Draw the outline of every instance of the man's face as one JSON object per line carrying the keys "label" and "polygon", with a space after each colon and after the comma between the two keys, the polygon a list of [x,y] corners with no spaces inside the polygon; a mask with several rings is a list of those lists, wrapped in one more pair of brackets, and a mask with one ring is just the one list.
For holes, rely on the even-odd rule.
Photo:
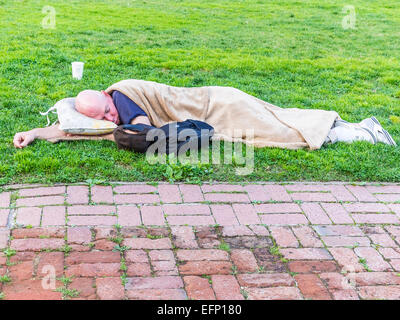
{"label": "man's face", "polygon": [[111,96],[107,93],[103,91],[101,92],[89,90],[85,90],[77,96],[76,105],[77,110],[81,113],[89,117],[99,120],[105,120],[113,122],[116,124],[120,123],[118,112],[114,104]]}

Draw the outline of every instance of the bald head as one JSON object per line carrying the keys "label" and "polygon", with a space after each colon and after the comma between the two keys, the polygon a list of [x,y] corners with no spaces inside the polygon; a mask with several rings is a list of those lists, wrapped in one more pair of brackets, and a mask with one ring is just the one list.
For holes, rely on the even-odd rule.
{"label": "bald head", "polygon": [[107,102],[106,98],[100,91],[92,90],[84,90],[77,95],[75,103],[76,110],[81,113],[89,117],[94,118],[99,118],[101,114],[104,114],[104,109]]}
{"label": "bald head", "polygon": [[89,117],[100,120],[104,120],[113,122],[118,125],[120,121],[118,112],[110,95],[104,91],[88,90],[84,90],[77,95],[75,102],[75,107],[77,111]]}

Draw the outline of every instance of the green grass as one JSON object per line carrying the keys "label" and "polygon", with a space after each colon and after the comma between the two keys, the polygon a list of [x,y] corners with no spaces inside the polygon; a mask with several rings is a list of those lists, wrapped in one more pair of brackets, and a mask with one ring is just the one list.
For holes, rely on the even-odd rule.
{"label": "green grass", "polygon": [[[111,141],[80,141],[51,144],[40,140],[23,150],[13,149],[12,138],[15,132],[45,126],[46,120],[38,114],[59,100],[89,88],[100,90],[122,79],[133,78],[155,81],[176,86],[200,86],[213,85],[232,86],[278,106],[335,110],[346,120],[357,122],[374,114],[399,143],[400,139],[400,8],[397,1],[353,0],[356,11],[356,29],[342,29],[341,22],[345,14],[342,9],[349,1],[302,1],[286,0],[256,1],[209,0],[197,1],[148,0],[80,1],[2,0],[0,4],[0,150],[0,185],[15,183],[39,183],[91,181],[156,181],[160,180],[197,182],[215,180],[223,181],[290,180],[400,181],[400,149],[382,145],[371,146],[367,143],[337,144],[316,151],[263,148],[255,151],[255,170],[250,176],[235,175],[235,165],[150,165],[143,155],[117,149]],[[45,5],[52,5],[57,12],[55,29],[43,29],[40,24],[45,15],[41,11]],[[72,80],[70,63],[77,60],[86,62],[83,81]]]}

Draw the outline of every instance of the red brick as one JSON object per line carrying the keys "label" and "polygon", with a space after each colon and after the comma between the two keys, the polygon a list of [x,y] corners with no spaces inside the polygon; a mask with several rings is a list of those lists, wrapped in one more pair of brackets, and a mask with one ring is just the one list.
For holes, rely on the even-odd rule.
{"label": "red brick", "polygon": [[369,236],[374,244],[376,244],[383,247],[397,247],[397,245],[388,234],[371,234]]}
{"label": "red brick", "polygon": [[371,223],[372,224],[397,224],[399,223],[399,219],[396,215],[392,214],[353,214],[352,216],[355,222],[359,224]]}
{"label": "red brick", "polygon": [[90,228],[86,227],[69,227],[67,231],[67,235],[68,243],[81,244],[87,244],[91,242],[92,234]]}
{"label": "red brick", "polygon": [[231,226],[224,226],[222,229],[222,236],[224,237],[228,237],[247,236],[253,236],[255,235],[253,231],[246,226],[244,225],[235,225]]}
{"label": "red brick", "polygon": [[116,208],[115,206],[103,205],[95,205],[97,206],[91,205],[74,205],[76,206],[67,207],[68,216],[69,215],[102,215],[115,214],[116,212]]}
{"label": "red brick", "polygon": [[152,261],[152,264],[153,270],[157,272],[162,271],[174,271],[176,275],[177,273],[177,268],[175,264],[175,261],[171,261]]}
{"label": "red brick", "polygon": [[260,287],[258,288],[267,287],[293,286],[295,285],[294,279],[288,274],[284,273],[273,273],[271,274],[240,274],[237,276],[240,286],[245,287]]}
{"label": "red brick", "polygon": [[138,226],[142,224],[141,219],[140,213],[139,209],[135,206],[118,206],[118,224],[122,226]]}
{"label": "red brick", "polygon": [[125,239],[123,243],[124,245],[128,246],[132,249],[172,249],[172,247],[171,242],[169,238],[154,239],[142,238],[133,238],[129,239]]}
{"label": "red brick", "polygon": [[366,202],[370,201],[374,202],[378,200],[367,190],[365,186],[356,186],[346,185],[347,189],[360,201],[364,201]]}
{"label": "red brick", "polygon": [[161,206],[144,206],[139,210],[141,210],[141,214],[142,220],[144,225],[163,225],[165,224],[165,220],[163,211]]}
{"label": "red brick", "polygon": [[[60,277],[63,275],[64,269],[64,253],[62,252],[42,252],[44,253],[39,253],[38,257],[37,276],[40,277],[45,277],[49,275],[54,275],[52,274],[53,270],[54,270],[55,274],[56,277]],[[48,266],[55,268],[51,270],[51,273],[48,269],[47,270]]]}
{"label": "red brick", "polygon": [[8,222],[8,218],[10,210],[8,209],[0,209],[0,227],[6,227]]}
{"label": "red brick", "polygon": [[322,192],[329,191],[329,186],[320,184],[310,184],[296,183],[294,184],[288,184],[283,187],[287,188],[285,189],[291,192]]}
{"label": "red brick", "polygon": [[181,277],[177,276],[163,276],[159,277],[146,277],[148,278],[138,277],[129,278],[126,285],[126,289],[129,290],[152,289],[176,289],[183,288],[183,283]]}
{"label": "red brick", "polygon": [[67,186],[67,195],[66,202],[70,204],[88,204],[89,200],[89,190],[87,186]]}
{"label": "red brick", "polygon": [[233,204],[232,207],[236,214],[236,216],[240,224],[244,225],[255,224],[260,224],[260,219],[257,213],[252,204]]}
{"label": "red brick", "polygon": [[72,265],[84,263],[107,263],[120,262],[120,255],[118,252],[102,251],[92,251],[90,252],[76,252],[70,253],[68,257],[67,256],[65,260],[67,265]]}
{"label": "red brick", "polygon": [[369,192],[374,193],[400,193],[400,186],[398,185],[388,185],[384,186],[366,186],[366,188]]}
{"label": "red brick", "polygon": [[10,262],[13,263],[17,263],[23,261],[33,261],[35,257],[35,253],[33,252],[17,252],[16,254],[10,257]]}
{"label": "red brick", "polygon": [[55,195],[64,194],[65,192],[65,186],[59,186],[55,187],[45,187],[35,188],[23,189],[19,190],[19,196],[22,197],[43,196]]}
{"label": "red brick", "polygon": [[265,226],[257,225],[249,225],[248,227],[258,236],[269,236],[270,234],[268,230],[267,230]]}
{"label": "red brick", "polygon": [[0,229],[0,249],[6,248],[8,244],[9,234],[10,236],[10,231],[7,229]]}
{"label": "red brick", "polygon": [[375,196],[379,201],[386,202],[393,202],[400,201],[400,194],[375,194]]}
{"label": "red brick", "polygon": [[16,210],[16,222],[17,224],[27,226],[27,225],[36,226],[34,227],[40,226],[41,217],[41,213],[42,209],[40,208],[35,207],[31,208],[20,208]]}
{"label": "red brick", "polygon": [[189,205],[185,204],[181,205],[175,205],[172,204],[168,205],[163,205],[163,209],[165,214],[169,215],[209,215],[211,214],[210,209],[207,205],[199,204]]}
{"label": "red brick", "polygon": [[354,246],[358,245],[363,246],[369,246],[370,244],[370,240],[366,237],[359,237],[339,236],[328,236],[326,237],[321,237],[322,239],[325,243],[327,247],[339,247]]}
{"label": "red brick", "polygon": [[302,298],[299,290],[295,287],[273,287],[271,288],[246,288],[245,291],[247,292],[249,300],[301,300]]}
{"label": "red brick", "polygon": [[305,192],[303,193],[292,193],[291,196],[294,201],[318,202],[326,201],[327,202],[332,202],[337,200],[329,193],[317,193],[319,192],[311,193]]}
{"label": "red brick", "polygon": [[390,209],[385,205],[381,203],[345,203],[344,206],[347,211],[352,212],[359,213],[357,212],[374,213],[382,212],[385,213],[390,212]]}
{"label": "red brick", "polygon": [[50,289],[43,289],[42,280],[26,280],[23,281],[12,283],[3,287],[3,292],[7,300],[61,300],[63,295],[59,292],[56,292]]}
{"label": "red brick", "polygon": [[89,278],[77,277],[78,278],[73,278],[71,283],[68,287],[68,289],[72,290],[74,289],[78,291],[80,299],[81,298],[92,299],[96,298],[96,290],[94,286],[94,280],[93,278]]}
{"label": "red brick", "polygon": [[292,227],[292,229],[295,235],[296,235],[303,247],[323,247],[323,243],[321,241],[312,229],[308,226],[298,226],[296,227]]}
{"label": "red brick", "polygon": [[27,239],[15,239],[11,241],[11,248],[18,251],[39,251],[47,249],[49,249],[53,250],[62,248],[65,244],[63,239],[35,239],[29,238]]}
{"label": "red brick", "polygon": [[[126,261],[129,262],[138,262],[147,263],[148,261],[148,257],[145,251],[143,250],[127,250],[126,253]],[[168,250],[164,250],[162,251],[166,251]]]}
{"label": "red brick", "polygon": [[134,184],[132,185],[126,185],[116,186],[113,190],[117,193],[153,193],[157,192],[157,188],[155,186],[143,184]]}
{"label": "red brick", "polygon": [[306,217],[302,214],[266,214],[260,216],[262,224],[273,225],[291,225],[304,224],[308,224],[309,222]]}
{"label": "red brick", "polygon": [[204,194],[205,201],[216,202],[233,202],[231,203],[238,202],[250,202],[249,198],[248,198],[247,194],[235,193],[208,193]]}
{"label": "red brick", "polygon": [[112,227],[95,227],[93,230],[95,234],[95,240],[106,239],[113,238],[117,236],[117,230]]}
{"label": "red brick", "polygon": [[151,270],[150,265],[149,263],[145,263],[139,262],[141,263],[132,263],[128,264],[126,273],[128,277],[150,277],[151,275]]}
{"label": "red brick", "polygon": [[355,222],[353,220],[347,211],[343,208],[342,204],[334,203],[321,203],[322,208],[324,209],[332,221],[337,224],[351,224]]}
{"label": "red brick", "polygon": [[152,261],[160,261],[175,260],[174,255],[172,250],[152,250],[149,252],[149,256]]}
{"label": "red brick", "polygon": [[234,264],[238,269],[239,272],[255,272],[259,269],[258,268],[257,262],[253,254],[250,250],[244,249],[232,249],[231,254],[231,258]]}
{"label": "red brick", "polygon": [[229,256],[227,252],[222,250],[212,249],[201,249],[197,250],[179,250],[176,252],[178,260],[189,261],[200,261],[205,260],[212,261],[225,260],[229,260]]}
{"label": "red brick", "polygon": [[171,231],[173,238],[174,243],[177,248],[192,249],[198,248],[198,245],[195,239],[195,236],[192,227],[186,226],[171,226]]}
{"label": "red brick", "polygon": [[140,290],[127,290],[127,298],[135,300],[187,300],[187,295],[183,289],[142,289]]}
{"label": "red brick", "polygon": [[388,207],[395,213],[399,216],[400,216],[400,203],[395,203],[397,204],[388,204]]}
{"label": "red brick", "polygon": [[160,202],[159,196],[155,194],[117,194],[119,195],[115,195],[115,203],[122,204],[126,203],[129,204],[155,204]]}
{"label": "red brick", "polygon": [[392,285],[400,285],[400,277],[394,273],[392,272],[362,272],[360,273],[354,273],[350,275],[350,277],[355,280],[354,281],[357,286],[366,286],[387,285],[385,286]]}
{"label": "red brick", "polygon": [[293,249],[291,248],[289,249],[281,249],[280,251],[284,256],[284,257],[288,259],[299,260],[328,260],[332,259],[331,255],[329,253],[326,249],[320,248],[297,248]]}
{"label": "red brick", "polygon": [[330,300],[331,298],[328,291],[325,287],[322,282],[317,275],[311,274],[300,274],[295,276],[298,286],[303,295],[306,299],[321,300]]}
{"label": "red brick", "polygon": [[300,273],[314,273],[329,272],[333,272],[337,271],[337,267],[335,262],[331,261],[325,261],[314,260],[310,261],[290,261],[288,265],[289,269],[291,272]]}
{"label": "red brick", "polygon": [[11,193],[9,192],[2,192],[4,193],[0,193],[0,207],[2,208],[6,208],[10,207],[10,199]]}
{"label": "red brick", "polygon": [[391,265],[395,271],[400,271],[400,259],[391,259],[390,262]]}
{"label": "red brick", "polygon": [[214,274],[230,274],[232,271],[232,264],[227,261],[189,261],[185,263],[178,266],[180,274],[185,275],[193,275]]}
{"label": "red brick", "polygon": [[209,185],[205,184],[201,186],[201,188],[204,193],[213,192],[242,192],[244,191],[242,186],[241,185],[221,184]]}
{"label": "red brick", "polygon": [[298,204],[292,203],[273,203],[269,204],[258,204],[254,205],[256,212],[261,213],[269,213],[267,214],[276,213],[301,213],[302,211]]}
{"label": "red brick", "polygon": [[380,300],[384,299],[389,300],[399,300],[400,298],[400,286],[370,286],[368,287],[361,287],[358,292],[361,298],[364,299]]}
{"label": "red brick", "polygon": [[215,224],[215,222],[212,216],[168,216],[167,219],[169,224],[172,225],[187,225],[196,226],[207,225],[211,225]]}
{"label": "red brick", "polygon": [[122,286],[121,279],[119,278],[97,278],[96,281],[97,294],[101,300],[120,300],[124,298],[124,287]]}
{"label": "red brick", "polygon": [[113,250],[115,248],[116,244],[116,243],[110,240],[101,239],[94,242],[94,247],[96,250],[109,251]]}
{"label": "red brick", "polygon": [[86,263],[84,264],[80,264],[69,266],[67,270],[65,270],[65,275],[68,277],[74,276],[89,277],[120,277],[120,263]]}
{"label": "red brick", "polygon": [[117,222],[117,217],[115,216],[69,216],[68,219],[68,225],[73,226],[111,226],[116,224]]}
{"label": "red brick", "polygon": [[286,227],[272,227],[274,226],[270,227],[271,234],[274,239],[279,247],[298,247],[299,245],[297,239],[294,235],[290,228]]}
{"label": "red brick", "polygon": [[66,210],[64,206],[52,206],[50,207],[45,207],[43,208],[42,219],[42,226],[63,226],[66,224],[65,221],[65,214]]}
{"label": "red brick", "polygon": [[248,195],[251,201],[267,201],[271,200],[271,196],[267,193],[263,185],[246,185],[244,188]]}
{"label": "red brick", "polygon": [[222,226],[239,225],[239,222],[238,222],[231,206],[229,205],[224,204],[222,205],[211,205],[211,210],[215,219],[215,220],[218,224]]}
{"label": "red brick", "polygon": [[328,216],[326,214],[322,209],[320,205],[315,203],[305,203],[301,205],[301,206],[304,212],[311,224],[330,224],[332,223]]}
{"label": "red brick", "polygon": [[204,201],[204,198],[202,193],[200,187],[196,185],[184,184],[180,184],[179,186],[184,202],[200,202]]}
{"label": "red brick", "polygon": [[355,226],[341,225],[333,225],[331,226],[314,226],[314,228],[319,235],[324,236],[343,236],[341,235],[348,236],[364,236],[364,234],[360,228]]}
{"label": "red brick", "polygon": [[342,185],[331,185],[326,187],[328,187],[328,190],[330,190],[332,194],[337,200],[338,201],[357,201],[355,197]]}
{"label": "red brick", "polygon": [[331,292],[335,290],[347,290],[354,289],[355,287],[355,282],[351,273],[347,273],[346,276],[342,275],[341,273],[335,272],[328,272],[324,273],[321,273],[319,278],[325,282],[328,289]]}
{"label": "red brick", "polygon": [[97,203],[113,203],[113,196],[112,187],[110,186],[95,186],[91,187],[91,201]]}
{"label": "red brick", "polygon": [[217,300],[244,300],[243,296],[240,292],[240,288],[238,283],[234,276],[230,275],[211,275],[212,284]]}
{"label": "red brick", "polygon": [[9,271],[13,282],[17,282],[30,279],[33,278],[33,272],[34,274],[33,265],[33,261],[23,261],[15,265],[9,267]]}
{"label": "red brick", "polygon": [[35,238],[45,237],[48,238],[64,238],[65,234],[65,229],[61,227],[47,227],[45,228],[24,228],[13,229],[12,232],[12,236],[14,239]]}
{"label": "red brick", "polygon": [[24,198],[20,198],[16,200],[16,207],[27,206],[29,207],[36,206],[52,205],[63,204],[64,202],[64,196],[45,196],[43,197]]}
{"label": "red brick", "polygon": [[347,289],[345,290],[335,290],[331,291],[331,293],[333,297],[334,300],[360,300],[356,291],[352,289]]}
{"label": "red brick", "polygon": [[379,248],[378,250],[382,255],[385,259],[400,259],[400,249],[398,248]]}
{"label": "red brick", "polygon": [[265,185],[264,188],[269,196],[271,197],[271,200],[278,201],[288,202],[292,202],[290,195],[289,195],[284,187],[280,185]]}
{"label": "red brick", "polygon": [[158,190],[160,198],[163,203],[178,203],[182,202],[182,201],[179,189],[177,185],[165,185],[161,184],[159,185],[158,186]]}
{"label": "red brick", "polygon": [[366,248],[359,247],[354,249],[355,253],[360,257],[365,259],[366,261],[367,266],[373,271],[382,271],[391,270],[391,266],[385,261],[383,259],[381,255],[374,249],[370,247]]}
{"label": "red brick", "polygon": [[352,272],[359,272],[365,270],[359,262],[359,259],[355,254],[352,249],[348,248],[330,248],[329,250],[332,255],[342,269],[343,271]]}
{"label": "red brick", "polygon": [[213,291],[207,279],[196,276],[185,276],[183,278],[185,285],[186,291],[189,299],[196,300],[215,300],[215,296]]}

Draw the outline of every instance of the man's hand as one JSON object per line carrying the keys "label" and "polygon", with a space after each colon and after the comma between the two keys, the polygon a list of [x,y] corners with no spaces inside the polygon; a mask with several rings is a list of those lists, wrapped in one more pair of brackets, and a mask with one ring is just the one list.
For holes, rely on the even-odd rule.
{"label": "man's hand", "polygon": [[20,132],[15,134],[13,141],[14,146],[17,148],[23,148],[34,141],[36,137],[34,133],[31,131],[27,131],[29,132]]}

